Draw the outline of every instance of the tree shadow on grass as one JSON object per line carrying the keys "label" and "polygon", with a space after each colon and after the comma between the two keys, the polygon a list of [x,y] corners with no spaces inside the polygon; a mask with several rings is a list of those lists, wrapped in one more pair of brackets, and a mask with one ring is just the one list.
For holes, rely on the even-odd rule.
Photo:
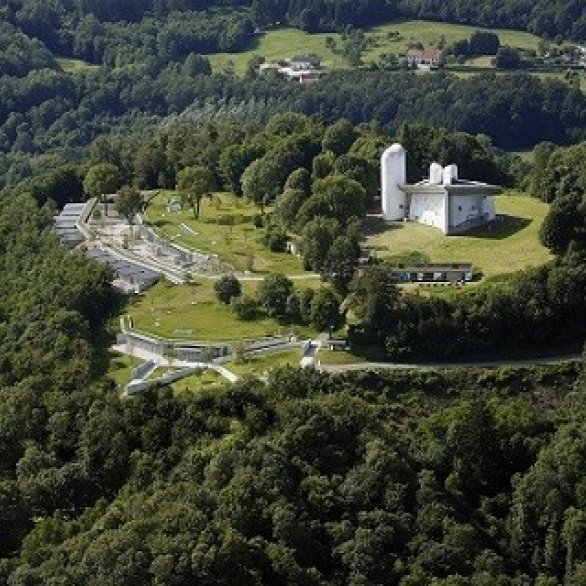
{"label": "tree shadow on grass", "polygon": [[379,216],[368,216],[363,220],[362,229],[363,236],[367,239],[374,237],[385,232],[403,229],[403,222],[395,222],[389,223],[387,222]]}
{"label": "tree shadow on grass", "polygon": [[172,225],[170,224],[172,223],[167,220],[161,219],[156,219],[158,220],[151,221],[150,220],[149,225],[157,228],[161,228],[168,225]]}
{"label": "tree shadow on grass", "polygon": [[495,220],[486,225],[480,226],[462,234],[464,236],[495,240],[499,240],[507,238],[523,230],[532,223],[532,219],[513,216],[505,214],[498,214]]}

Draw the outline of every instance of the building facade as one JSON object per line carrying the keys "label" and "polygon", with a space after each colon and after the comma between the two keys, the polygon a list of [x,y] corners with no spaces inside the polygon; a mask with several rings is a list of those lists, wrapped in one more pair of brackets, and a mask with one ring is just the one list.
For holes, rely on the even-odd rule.
{"label": "building facade", "polygon": [[381,201],[383,218],[387,221],[411,220],[440,229],[445,234],[458,234],[487,223],[495,219],[494,195],[501,192],[500,187],[477,181],[459,179],[457,166],[453,164],[443,167],[437,163],[431,164],[428,178],[414,184],[408,184],[406,180],[406,152],[400,144],[394,144],[385,151],[381,158]]}

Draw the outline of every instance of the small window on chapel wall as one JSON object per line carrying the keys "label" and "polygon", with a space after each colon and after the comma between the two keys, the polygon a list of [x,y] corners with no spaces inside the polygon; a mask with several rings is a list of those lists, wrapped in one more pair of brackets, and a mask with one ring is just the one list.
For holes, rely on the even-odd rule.
{"label": "small window on chapel wall", "polygon": [[462,211],[462,206],[459,206],[458,209],[460,211]]}

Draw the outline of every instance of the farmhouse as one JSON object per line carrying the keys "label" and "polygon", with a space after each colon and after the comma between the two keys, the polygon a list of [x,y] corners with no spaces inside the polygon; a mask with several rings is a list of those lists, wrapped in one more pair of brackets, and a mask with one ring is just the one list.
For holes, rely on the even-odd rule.
{"label": "farmhouse", "polygon": [[308,84],[316,82],[322,77],[324,72],[320,68],[321,62],[319,56],[311,54],[299,55],[285,61],[285,65],[278,63],[269,62],[260,64],[258,68],[259,73],[264,74],[272,73],[280,76],[290,81],[294,81],[303,84]]}
{"label": "farmhouse", "polygon": [[432,163],[430,167],[429,178],[414,184],[407,184],[406,179],[406,153],[403,147],[397,143],[386,149],[381,158],[381,194],[382,214],[385,221],[410,220],[438,228],[445,234],[459,234],[495,219],[494,196],[502,191],[500,187],[481,182],[459,179],[457,166],[453,164],[443,167],[437,163]]}
{"label": "farmhouse", "polygon": [[409,49],[406,55],[408,65],[413,67],[415,66],[419,68],[437,68],[442,64],[443,58],[442,51],[438,50],[431,50]]}

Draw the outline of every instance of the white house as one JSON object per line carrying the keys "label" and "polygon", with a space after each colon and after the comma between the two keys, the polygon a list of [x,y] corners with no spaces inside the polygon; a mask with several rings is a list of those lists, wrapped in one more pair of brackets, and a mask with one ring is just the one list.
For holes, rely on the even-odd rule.
{"label": "white house", "polygon": [[443,167],[437,163],[431,163],[429,178],[414,184],[407,184],[406,179],[406,153],[403,147],[396,143],[384,151],[381,160],[381,200],[383,217],[386,221],[409,220],[414,221],[438,228],[445,234],[457,234],[494,220],[495,216],[494,195],[501,192],[500,187],[481,182],[459,179],[457,166],[453,164]]}
{"label": "white house", "polygon": [[443,53],[439,50],[431,50],[409,49],[406,55],[407,63],[411,66],[416,66],[419,68],[426,68],[430,69],[437,68],[443,63]]}

